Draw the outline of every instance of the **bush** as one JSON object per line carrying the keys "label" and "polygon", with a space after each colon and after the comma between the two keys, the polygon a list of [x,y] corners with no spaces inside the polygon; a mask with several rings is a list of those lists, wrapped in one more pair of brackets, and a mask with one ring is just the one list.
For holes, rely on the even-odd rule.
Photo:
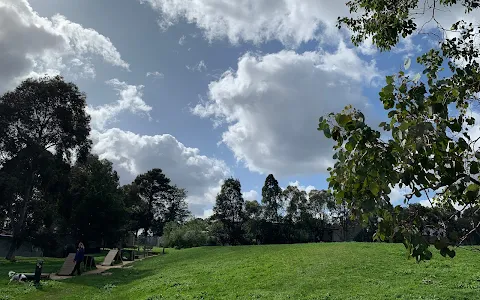
{"label": "bush", "polygon": [[204,220],[196,219],[185,223],[186,224],[181,225],[173,222],[165,224],[164,234],[164,238],[165,246],[179,249],[196,247],[203,246],[207,245],[208,236],[206,228],[206,224]]}

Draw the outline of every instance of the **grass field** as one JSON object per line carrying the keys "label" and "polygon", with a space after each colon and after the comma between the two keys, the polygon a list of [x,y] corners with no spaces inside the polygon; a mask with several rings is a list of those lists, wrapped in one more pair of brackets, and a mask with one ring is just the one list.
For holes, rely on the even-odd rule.
{"label": "grass field", "polygon": [[[435,253],[432,261],[417,264],[412,260],[405,260],[403,245],[395,244],[323,243],[314,244],[226,247],[210,247],[181,250],[168,249],[167,254],[135,263],[130,269],[113,269],[110,276],[95,275],[83,276],[61,281],[44,281],[41,289],[37,290],[31,285],[7,285],[7,274],[9,270],[31,270],[36,260],[23,260],[14,264],[0,261],[0,299],[184,299],[480,299],[480,253],[460,248],[455,259],[446,259]],[[63,260],[48,259],[43,268],[47,271],[57,271]]]}

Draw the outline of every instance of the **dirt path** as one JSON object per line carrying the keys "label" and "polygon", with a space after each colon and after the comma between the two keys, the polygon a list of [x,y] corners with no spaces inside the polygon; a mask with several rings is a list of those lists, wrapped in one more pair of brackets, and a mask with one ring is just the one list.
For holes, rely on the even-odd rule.
{"label": "dirt path", "polygon": [[[119,264],[111,266],[104,266],[100,265],[100,264],[96,266],[96,269],[85,272],[82,273],[81,276],[100,274],[108,270],[113,269],[118,269],[123,268],[126,266],[130,265],[135,262],[141,261],[147,258],[155,257],[158,255],[154,255],[145,258],[141,258],[134,261],[125,261],[121,264]],[[49,277],[52,280],[62,280],[71,278],[76,276],[59,276],[54,273],[51,273]]]}

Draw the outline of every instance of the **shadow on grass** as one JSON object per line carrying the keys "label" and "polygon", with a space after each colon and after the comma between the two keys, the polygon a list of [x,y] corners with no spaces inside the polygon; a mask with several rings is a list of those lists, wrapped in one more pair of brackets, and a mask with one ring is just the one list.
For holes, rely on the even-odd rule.
{"label": "shadow on grass", "polygon": [[84,275],[62,280],[60,282],[67,285],[81,285],[101,289],[105,289],[112,285],[117,286],[125,285],[138,280],[157,274],[165,261],[164,259],[166,255],[158,255],[160,256],[148,258],[144,260],[135,262],[126,266],[123,268],[111,268],[99,274],[92,274]]}

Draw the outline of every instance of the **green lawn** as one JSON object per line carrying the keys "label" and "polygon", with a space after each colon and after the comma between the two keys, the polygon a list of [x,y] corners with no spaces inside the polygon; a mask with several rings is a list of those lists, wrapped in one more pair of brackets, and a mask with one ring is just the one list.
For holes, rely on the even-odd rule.
{"label": "green lawn", "polygon": [[[433,261],[417,264],[412,260],[405,259],[403,246],[390,244],[336,243],[227,247],[210,247],[181,250],[168,249],[167,254],[135,263],[132,268],[112,270],[110,276],[95,275],[79,277],[57,282],[47,280],[39,291],[28,285],[7,285],[7,271],[25,268],[26,261],[10,265],[4,261],[0,262],[0,299],[199,299],[480,299],[480,253],[464,249],[458,250],[456,259],[445,259],[435,252]],[[57,270],[62,261],[50,259],[45,262],[45,269]]]}

